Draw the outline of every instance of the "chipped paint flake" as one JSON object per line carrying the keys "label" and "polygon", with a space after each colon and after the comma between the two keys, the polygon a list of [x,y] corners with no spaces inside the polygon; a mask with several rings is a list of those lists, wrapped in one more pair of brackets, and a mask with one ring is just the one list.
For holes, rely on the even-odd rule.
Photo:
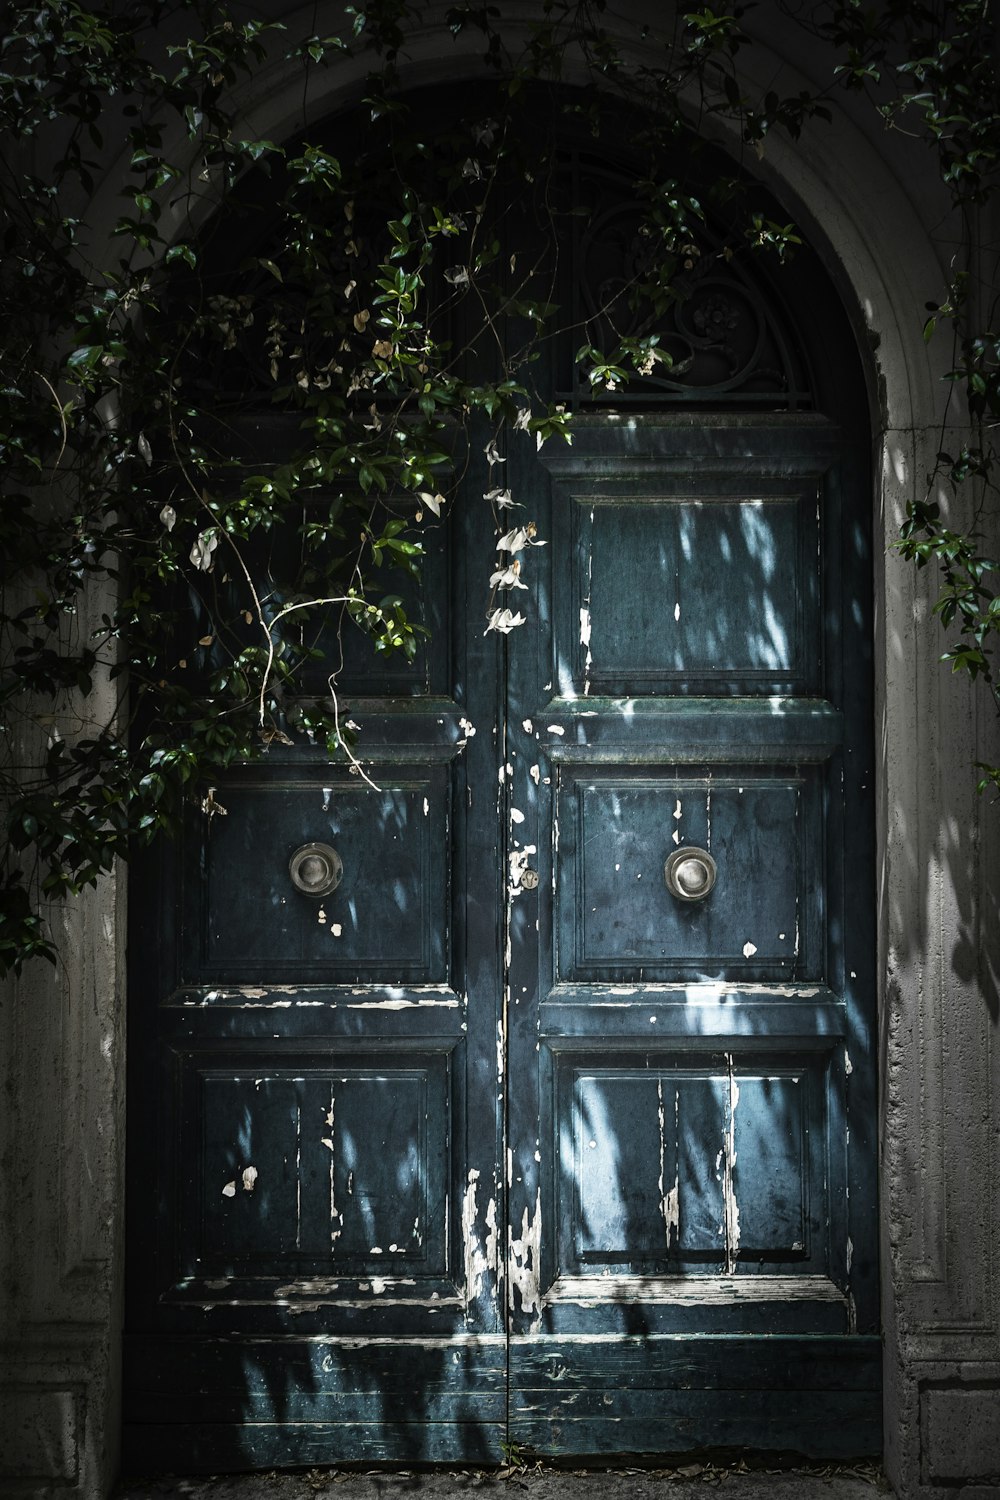
{"label": "chipped paint flake", "polygon": [[530,734],[533,732],[533,721],[529,718],[527,718],[522,721],[522,727],[525,733]]}
{"label": "chipped paint flake", "polygon": [[565,735],[565,727],[558,725],[552,724],[547,727],[547,732],[561,737]]}
{"label": "chipped paint flake", "polygon": [[[669,1191],[664,1192],[666,1153],[665,1113],[662,1080],[657,1079],[659,1146],[659,1170],[658,1187],[661,1213],[664,1221],[667,1253],[676,1247],[679,1237],[679,1166],[675,1158],[674,1182]],[[675,1141],[677,1137],[677,1115],[679,1107],[679,1092],[675,1089]]]}
{"label": "chipped paint flake", "polygon": [[520,1310],[531,1317],[531,1331],[535,1330],[540,1322],[541,1306],[540,1275],[541,1193],[537,1188],[534,1213],[530,1216],[527,1206],[523,1211],[520,1236],[516,1238],[510,1237],[508,1262],[509,1274],[509,1305],[512,1312],[516,1312],[515,1291],[520,1300]]}
{"label": "chipped paint flake", "polygon": [[521,810],[515,807],[510,807],[510,819],[513,824],[520,824],[524,822],[525,816]]}
{"label": "chipped paint flake", "polygon": [[675,820],[679,821],[682,817],[682,804],[679,798],[676,798],[675,808],[672,815]]}
{"label": "chipped paint flake", "polygon": [[735,1176],[736,1155],[735,1136],[735,1121],[740,1092],[734,1070],[732,1055],[727,1053],[727,1062],[729,1074],[729,1100],[728,1119],[725,1131],[723,1158],[724,1173],[723,1186],[725,1221],[724,1225],[727,1274],[735,1274],[740,1242],[740,1216],[736,1193]]}
{"label": "chipped paint flake", "polygon": [[679,601],[675,603],[674,616],[675,622],[679,622],[681,614],[681,608]]}
{"label": "chipped paint flake", "polygon": [[757,946],[752,942],[748,940],[744,945],[742,951],[745,958],[750,958],[757,953]]}
{"label": "chipped paint flake", "polygon": [[222,1190],[222,1196],[229,1198],[235,1197],[237,1189],[235,1181],[230,1181],[225,1184]]}
{"label": "chipped paint flake", "polygon": [[253,1192],[258,1178],[258,1170],[251,1165],[243,1169],[242,1174],[242,1183],[244,1191],[249,1192]]}
{"label": "chipped paint flake", "polygon": [[[487,1245],[483,1245],[477,1223],[478,1206],[477,1201],[480,1172],[474,1168],[469,1170],[467,1184],[463,1198],[462,1219],[462,1234],[465,1276],[465,1303],[467,1312],[479,1295],[485,1278],[496,1269],[496,1200],[491,1199],[486,1211]],[[491,1233],[493,1242],[492,1265],[490,1255],[489,1244]]]}
{"label": "chipped paint flake", "polygon": [[529,775],[537,787],[540,782],[540,766],[536,763],[529,768]]}
{"label": "chipped paint flake", "polygon": [[845,1073],[849,1078],[853,1072],[853,1065],[847,1049],[845,1046],[844,1055]]}

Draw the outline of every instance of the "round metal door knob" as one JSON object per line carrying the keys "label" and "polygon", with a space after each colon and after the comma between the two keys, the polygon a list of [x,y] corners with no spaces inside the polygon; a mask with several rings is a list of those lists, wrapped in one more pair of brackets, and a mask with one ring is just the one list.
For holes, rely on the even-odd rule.
{"label": "round metal door knob", "polygon": [[293,883],[297,889],[309,896],[322,897],[331,893],[340,884],[343,874],[343,863],[338,853],[330,846],[320,843],[310,843],[302,846],[293,853],[289,862],[289,872]]}
{"label": "round metal door knob", "polygon": [[717,873],[716,863],[709,852],[695,847],[682,847],[672,852],[666,862],[664,871],[667,888],[673,896],[680,900],[688,902],[700,901],[707,897],[715,885]]}

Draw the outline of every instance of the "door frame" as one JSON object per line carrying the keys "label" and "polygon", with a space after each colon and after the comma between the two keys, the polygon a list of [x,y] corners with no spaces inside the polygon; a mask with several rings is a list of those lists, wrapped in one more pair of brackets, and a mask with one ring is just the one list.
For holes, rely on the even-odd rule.
{"label": "door frame", "polygon": [[[817,290],[825,287],[827,278],[819,265],[801,265],[791,273],[785,301],[792,304],[792,324],[796,324],[794,308],[797,296],[819,322],[821,334],[814,331],[814,339],[823,338],[825,392],[817,385],[814,402],[822,412],[829,412],[850,436],[841,453],[841,467],[847,469],[844,491],[853,495],[862,481],[863,466],[857,456],[867,448],[863,405],[853,398],[859,383],[853,378],[857,373],[857,353],[852,345],[836,300],[828,296],[818,298]],[[678,405],[677,425],[682,430],[686,424],[694,428],[710,430],[714,424],[737,421],[734,412],[726,407],[722,413],[702,417],[690,404]],[[155,951],[155,941],[146,923],[147,914],[137,907],[133,930],[138,952]],[[827,564],[832,571],[838,568],[838,554],[831,548]],[[784,421],[794,427],[794,418],[784,413],[774,419],[775,426]],[[851,370],[851,375],[837,379],[833,372],[842,365]],[[141,1180],[141,1173],[134,1163],[131,1175],[137,1185]],[[830,312],[817,310],[817,302],[829,302]],[[519,1267],[510,1262],[506,1277],[511,1277]],[[615,422],[614,414],[605,417],[605,422]],[[482,742],[471,755],[485,748]],[[871,1321],[868,1308],[865,1326]],[[810,339],[803,339],[808,352]],[[478,1226],[474,1224],[469,1228],[478,1233]],[[515,1225],[512,1234],[517,1243]],[[171,945],[167,932],[167,949]]]}

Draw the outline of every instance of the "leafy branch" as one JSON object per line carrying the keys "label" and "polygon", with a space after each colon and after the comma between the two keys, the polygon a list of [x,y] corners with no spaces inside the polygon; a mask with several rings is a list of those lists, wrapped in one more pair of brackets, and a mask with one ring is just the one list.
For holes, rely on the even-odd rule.
{"label": "leafy branch", "polygon": [[[7,836],[0,873],[0,973],[56,952],[47,906],[94,884],[136,845],[176,828],[190,807],[214,814],[213,777],[280,744],[315,744],[363,775],[362,758],[341,708],[346,643],[356,634],[377,657],[423,650],[422,569],[427,531],[447,524],[464,474],[484,459],[496,563],[483,584],[483,630],[508,634],[529,618],[531,549],[546,542],[502,478],[505,445],[572,438],[572,403],[552,401],[538,364],[565,348],[581,401],[606,401],[644,381],[684,382],[661,326],[688,303],[698,269],[764,255],[779,265],[802,243],[798,228],[761,210],[738,167],[712,186],[713,205],[727,204],[727,232],[712,239],[706,207],[675,179],[677,145],[710,113],[733,120],[752,160],[775,129],[795,137],[828,121],[836,89],[865,90],[887,126],[926,140],[957,211],[969,218],[995,191],[1000,114],[987,4],[859,6],[847,0],[787,12],[829,48],[830,75],[822,91],[752,96],[741,81],[739,55],[752,44],[740,7],[703,6],[670,19],[638,68],[627,64],[597,0],[548,0],[516,45],[498,4],[452,5],[442,22],[446,36],[476,35],[494,83],[474,108],[429,121],[400,83],[410,36],[426,19],[412,0],[374,0],[346,8],[342,27],[298,37],[221,0],[43,1],[9,15],[0,45],[0,200],[3,216],[0,572],[0,779]],[[1000,335],[969,255],[925,326],[951,325],[958,349],[950,380],[964,393],[977,438],[931,476],[980,494],[977,528],[959,533],[928,498],[913,506],[899,547],[914,563],[942,568],[938,615],[959,636],[947,659],[996,694],[997,570],[978,539],[995,496],[994,424],[1000,402]],[[614,118],[627,119],[646,166],[633,187],[643,254],[594,309],[574,316],[557,298],[558,141],[563,130],[598,139]],[[284,143],[241,137],[232,93],[281,46],[304,78],[354,55],[367,66],[365,139],[338,150],[337,127]],[[108,231],[96,218],[99,175],[124,147],[119,209]],[[502,247],[499,227],[519,214],[536,228],[526,243]],[[568,58],[596,87],[561,88]]]}

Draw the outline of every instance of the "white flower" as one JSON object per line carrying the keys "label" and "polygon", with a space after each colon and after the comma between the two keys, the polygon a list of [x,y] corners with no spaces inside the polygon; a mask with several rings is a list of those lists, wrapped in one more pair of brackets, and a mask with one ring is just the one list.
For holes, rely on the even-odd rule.
{"label": "white flower", "polygon": [[495,465],[507,461],[500,454],[495,441],[491,439],[484,450],[485,455],[488,463],[491,467]]}
{"label": "white flower", "polygon": [[525,526],[512,529],[497,540],[496,547],[499,552],[507,551],[515,553],[530,545],[538,546],[545,545],[544,541],[536,540],[536,526],[534,522],[528,522]]}
{"label": "white flower", "polygon": [[451,286],[465,286],[469,284],[469,276],[468,267],[461,265],[456,265],[444,271],[444,278]]}
{"label": "white flower", "polygon": [[529,408],[519,408],[513,424],[515,431],[527,431],[531,417],[531,413]]}
{"label": "white flower", "polygon": [[484,634],[494,630],[505,634],[517,627],[526,623],[526,618],[519,612],[515,614],[508,608],[493,610]]}
{"label": "white flower", "polygon": [[499,568],[490,576],[490,583],[491,587],[527,589],[526,585],[520,581],[520,562],[515,559],[507,568]]}
{"label": "white flower", "polygon": [[499,509],[510,508],[516,503],[512,501],[511,495],[511,491],[507,489],[496,488],[484,493],[484,499],[488,501]]}
{"label": "white flower", "polygon": [[171,504],[168,503],[163,506],[159,514],[160,523],[165,527],[168,532],[172,530],[176,522],[177,516],[175,509]]}
{"label": "white flower", "polygon": [[445,497],[439,493],[435,494],[428,492],[419,492],[419,498],[422,504],[436,516],[440,517],[441,511],[441,507],[445,502]]}

